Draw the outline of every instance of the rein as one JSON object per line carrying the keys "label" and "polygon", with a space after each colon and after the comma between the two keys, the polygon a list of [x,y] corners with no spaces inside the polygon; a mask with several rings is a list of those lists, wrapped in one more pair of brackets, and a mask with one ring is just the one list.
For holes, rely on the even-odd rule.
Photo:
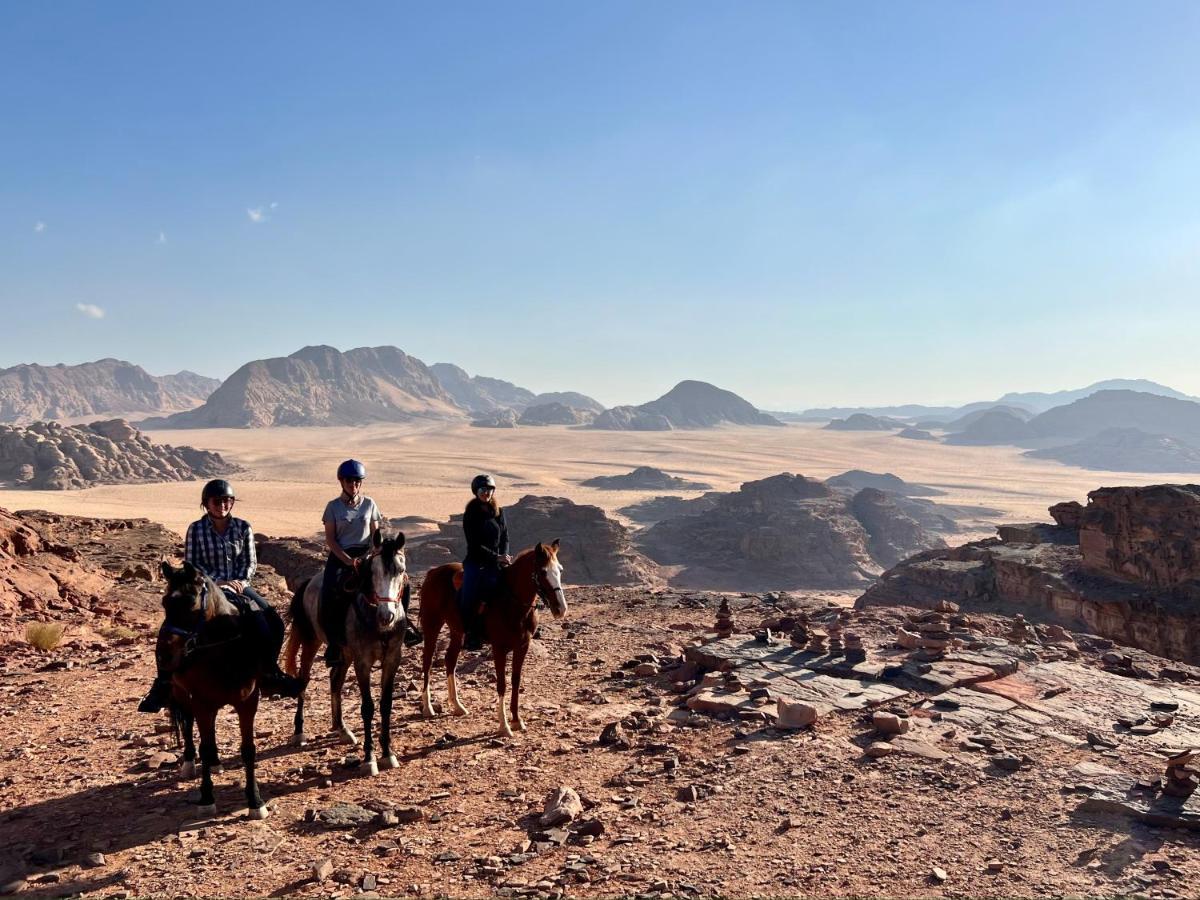
{"label": "rein", "polygon": [[241,640],[243,635],[239,634],[231,638],[213,642],[202,642],[205,624],[208,620],[208,585],[207,580],[202,586],[200,598],[200,607],[197,612],[196,627],[189,629],[167,622],[164,626],[164,630],[168,633],[184,639],[183,659],[185,663],[199,651],[212,649]]}

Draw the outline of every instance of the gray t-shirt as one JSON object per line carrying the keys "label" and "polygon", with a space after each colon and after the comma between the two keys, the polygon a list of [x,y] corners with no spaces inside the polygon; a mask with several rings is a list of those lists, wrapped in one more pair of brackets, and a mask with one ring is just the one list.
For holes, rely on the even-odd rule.
{"label": "gray t-shirt", "polygon": [[339,496],[327,504],[323,514],[322,521],[327,523],[332,521],[335,525],[335,537],[338,544],[344,550],[352,547],[366,545],[370,540],[372,523],[382,523],[381,513],[372,499],[368,497],[362,497],[356,506],[351,507]]}

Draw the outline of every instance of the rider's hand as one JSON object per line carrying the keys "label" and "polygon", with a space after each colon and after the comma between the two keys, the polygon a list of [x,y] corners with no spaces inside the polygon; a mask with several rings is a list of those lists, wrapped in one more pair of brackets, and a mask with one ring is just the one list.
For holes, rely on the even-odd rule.
{"label": "rider's hand", "polygon": [[510,565],[514,559],[511,555],[505,554],[499,558],[501,565],[506,566]]}

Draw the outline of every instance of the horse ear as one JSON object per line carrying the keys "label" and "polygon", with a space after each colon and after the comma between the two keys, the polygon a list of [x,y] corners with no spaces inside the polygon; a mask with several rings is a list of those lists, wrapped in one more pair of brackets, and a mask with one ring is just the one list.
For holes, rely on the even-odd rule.
{"label": "horse ear", "polygon": [[382,544],[383,539],[382,534],[380,530],[375,530],[372,535],[372,543],[375,548],[379,548]]}
{"label": "horse ear", "polygon": [[398,550],[404,547],[406,540],[405,536],[402,532],[398,532],[395,538],[396,548]]}
{"label": "horse ear", "polygon": [[558,550],[560,545],[560,539],[556,537],[550,545],[557,554]]}
{"label": "horse ear", "polygon": [[539,562],[548,558],[548,554],[542,542],[538,542],[535,547],[535,557]]}
{"label": "horse ear", "polygon": [[163,560],[160,565],[160,571],[164,579],[169,581],[175,573],[175,570],[167,561]]}
{"label": "horse ear", "polygon": [[180,570],[179,571],[186,577],[193,580],[197,578],[198,572],[191,562],[185,560]]}

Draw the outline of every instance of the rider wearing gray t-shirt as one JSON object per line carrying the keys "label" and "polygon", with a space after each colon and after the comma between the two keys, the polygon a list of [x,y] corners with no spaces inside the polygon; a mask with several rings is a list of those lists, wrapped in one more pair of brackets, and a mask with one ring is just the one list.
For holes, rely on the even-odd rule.
{"label": "rider wearing gray t-shirt", "polygon": [[378,526],[382,521],[382,516],[375,502],[369,497],[361,497],[355,505],[348,504],[342,495],[327,503],[322,518],[323,523],[333,523],[337,545],[344,550],[366,546],[370,543],[373,525]]}

